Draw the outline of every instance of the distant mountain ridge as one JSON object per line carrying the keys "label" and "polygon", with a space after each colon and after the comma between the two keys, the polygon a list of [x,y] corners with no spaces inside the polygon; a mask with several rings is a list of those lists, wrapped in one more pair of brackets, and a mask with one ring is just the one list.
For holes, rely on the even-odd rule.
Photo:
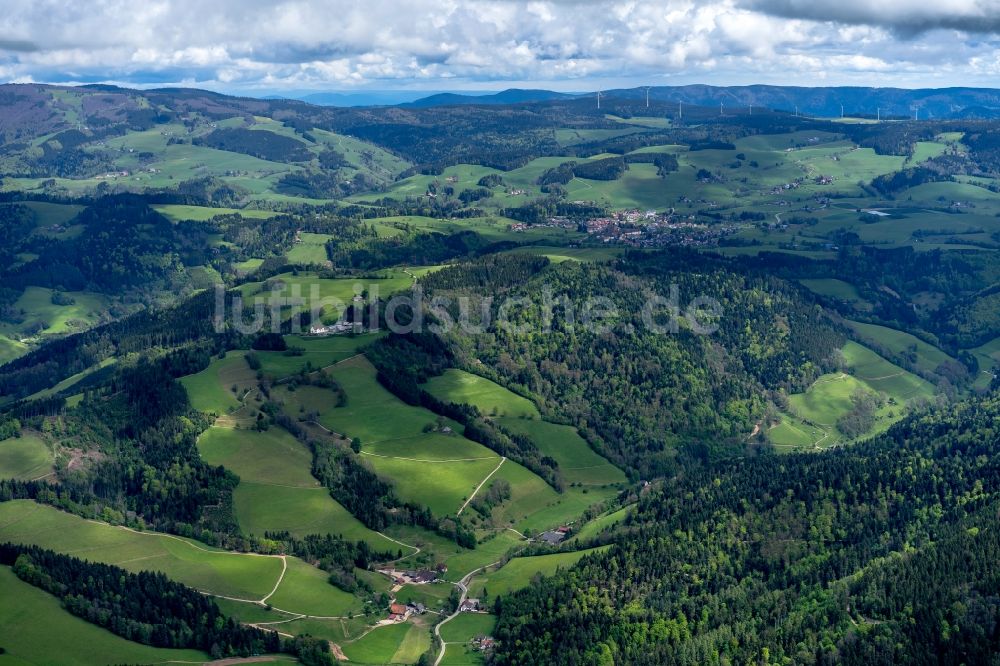
{"label": "distant mountain ridge", "polygon": [[476,95],[453,93],[441,93],[422,98],[399,106],[420,107],[426,107],[452,105],[502,105],[549,101],[575,98],[581,95],[536,89],[508,89],[497,93]]}
{"label": "distant mountain ridge", "polygon": [[[828,117],[844,115],[874,115],[911,117],[916,113],[926,119],[1000,118],[1000,89],[974,88],[909,89],[868,87],[806,87],[759,85],[737,86],[697,85],[649,87],[650,101],[681,103],[696,106],[712,107],[722,105],[735,108],[754,106],[792,112],[797,109],[801,114]],[[596,93],[563,93],[546,90],[510,89],[490,95],[436,94],[399,106],[424,107],[455,105],[487,105],[514,104],[571,99]],[[647,88],[641,87],[602,91],[607,98],[644,99]]]}
{"label": "distant mountain ridge", "polygon": [[[796,106],[801,114],[829,117],[844,115],[873,115],[913,117],[916,112],[924,119],[975,118],[1000,118],[1000,89],[974,88],[911,89],[866,87],[806,87],[761,85],[733,86],[688,85],[673,87],[654,87],[649,90],[650,99],[679,102],[703,106],[716,106],[747,107],[751,105],[784,111],[796,111]],[[645,88],[607,90],[608,97],[641,97],[645,95]]]}

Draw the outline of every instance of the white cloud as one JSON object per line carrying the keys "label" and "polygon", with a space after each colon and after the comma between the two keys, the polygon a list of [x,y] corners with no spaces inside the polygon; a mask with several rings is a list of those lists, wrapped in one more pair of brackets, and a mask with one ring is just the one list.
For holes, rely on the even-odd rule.
{"label": "white cloud", "polygon": [[946,71],[954,84],[978,82],[996,73],[1000,0],[883,0],[755,0],[571,2],[536,0],[415,0],[408,2],[333,0],[150,0],[144,3],[107,0],[71,4],[54,0],[6,0],[0,24],[0,77],[58,81],[105,80],[136,84],[192,81],[225,89],[307,88],[431,86],[437,80],[475,87],[478,82],[532,83],[579,89],[582,80],[660,83],[682,81],[748,83],[762,80],[806,84],[814,81],[912,85],[922,77],[934,83]]}

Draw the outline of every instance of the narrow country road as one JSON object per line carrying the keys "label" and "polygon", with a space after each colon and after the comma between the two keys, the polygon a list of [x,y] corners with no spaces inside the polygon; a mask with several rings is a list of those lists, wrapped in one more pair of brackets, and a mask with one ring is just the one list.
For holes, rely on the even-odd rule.
{"label": "narrow country road", "polygon": [[439,623],[434,628],[434,633],[441,645],[440,651],[434,662],[434,666],[438,666],[445,655],[446,647],[446,643],[441,639],[440,632],[440,627],[453,619],[459,615],[462,603],[467,599],[468,593],[468,585],[472,577],[477,573],[500,562],[497,561],[478,568],[465,575],[460,581],[454,584],[461,590],[461,593],[457,608],[453,613]]}

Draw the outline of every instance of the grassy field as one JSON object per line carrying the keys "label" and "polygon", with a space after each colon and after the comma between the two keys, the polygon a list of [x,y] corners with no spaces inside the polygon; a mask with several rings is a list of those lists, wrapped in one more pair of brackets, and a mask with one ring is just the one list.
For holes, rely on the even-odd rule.
{"label": "grassy field", "polygon": [[820,426],[833,427],[839,418],[850,411],[852,406],[851,397],[855,392],[866,388],[864,383],[852,376],[841,372],[822,376],[805,393],[789,396],[789,402],[793,413],[804,420]]}
{"label": "grassy field", "polygon": [[213,465],[223,465],[240,476],[240,482],[234,493],[234,507],[239,524],[245,532],[259,536],[269,531],[275,532],[285,530],[298,537],[308,534],[339,534],[351,540],[364,540],[377,550],[395,552],[398,546],[365,526],[329,495],[328,491],[311,474],[312,453],[304,445],[282,429],[273,427],[264,432],[249,430],[213,427],[202,434],[198,442],[198,448],[204,460]]}
{"label": "grassy field", "polygon": [[148,570],[160,571],[175,580],[200,590],[217,594],[242,598],[259,599],[270,593],[281,572],[281,562],[279,558],[232,554],[216,550],[192,540],[150,532],[139,533],[101,523],[89,521],[24,499],[0,503],[0,540],[33,544],[67,554],[122,567],[131,571]]}
{"label": "grassy field", "polygon": [[454,586],[448,583],[429,583],[431,584],[403,585],[395,594],[398,603],[423,603],[429,610],[442,611],[451,593],[455,590]]}
{"label": "grassy field", "polygon": [[[243,351],[229,351],[224,359],[213,359],[209,367],[198,373],[180,378],[180,382],[186,390],[192,406],[197,410],[221,415],[240,407],[242,403],[236,398],[256,383],[255,374],[249,367]],[[238,387],[237,394],[232,391],[233,385]]]}
{"label": "grassy field", "polygon": [[262,303],[270,307],[269,301],[273,297],[305,299],[303,305],[282,307],[282,315],[288,317],[297,312],[309,312],[315,309],[321,311],[321,319],[326,323],[335,323],[355,296],[364,293],[370,298],[377,297],[384,298],[395,292],[406,289],[412,285],[414,279],[401,270],[390,270],[379,274],[384,277],[359,279],[351,278],[326,279],[306,270],[296,275],[288,273],[275,276],[264,282],[250,282],[240,286],[239,291],[246,305]]}
{"label": "grassy field", "polygon": [[513,249],[504,253],[511,253],[528,254],[546,257],[554,263],[561,263],[565,261],[596,262],[603,262],[613,260],[623,254],[623,249],[615,247],[560,247],[540,245],[532,245]]}
{"label": "grassy field", "polygon": [[449,369],[442,375],[429,379],[425,386],[428,391],[440,399],[456,403],[466,403],[477,407],[483,414],[495,417],[515,417],[540,418],[540,413],[532,401],[516,394],[490,380],[459,369]]}
{"label": "grassy field", "polygon": [[320,616],[337,616],[362,613],[363,601],[328,584],[326,573],[296,558],[286,557],[287,569],[283,574],[282,558],[222,551],[208,547],[194,540],[152,532],[139,532],[83,519],[31,501],[16,500],[0,504],[0,540],[37,545],[70,555],[119,566],[131,571],[148,570],[159,571],[176,581],[207,593],[258,602],[266,597],[275,608],[289,612]]}
{"label": "grassy field", "polygon": [[330,235],[302,232],[299,236],[299,240],[286,255],[289,261],[293,263],[306,265],[315,264],[325,264],[329,263],[325,245],[332,237]]}
{"label": "grassy field", "polygon": [[571,567],[587,554],[606,550],[608,546],[597,548],[570,552],[528,557],[515,557],[498,569],[486,571],[473,577],[469,585],[469,596],[482,598],[487,591],[490,599],[509,593],[528,586],[535,575],[553,575],[557,569]]}
{"label": "grassy field", "polygon": [[566,481],[571,484],[598,485],[621,483],[626,480],[624,473],[592,450],[573,427],[553,424],[541,420],[541,416],[533,402],[483,377],[457,369],[449,369],[444,374],[430,379],[424,387],[441,400],[474,405],[484,414],[496,418],[498,423],[509,430],[529,436],[543,454],[550,456],[558,462]]}
{"label": "grassy field", "polygon": [[218,208],[192,205],[165,204],[150,206],[155,210],[172,221],[207,221],[218,215],[227,215],[236,214],[249,219],[268,219],[278,214],[273,211],[246,209]]}
{"label": "grassy field", "polygon": [[620,509],[601,515],[585,524],[582,528],[573,535],[572,540],[582,541],[596,536],[609,527],[615,525],[624,520],[632,506],[627,506]]}
{"label": "grassy field", "polygon": [[843,349],[844,357],[849,367],[857,378],[863,381],[873,389],[881,392],[900,403],[917,398],[931,398],[934,394],[933,386],[926,381],[896,366],[862,345],[849,341]]}
{"label": "grassy field", "polygon": [[993,376],[997,371],[998,366],[1000,366],[1000,336],[985,344],[972,350],[979,362],[980,368],[980,372],[974,384],[977,389],[984,390],[989,386]]}
{"label": "grassy field", "polygon": [[67,305],[57,305],[52,303],[53,290],[29,285],[14,304],[14,308],[25,313],[24,321],[18,324],[0,323],[0,334],[14,340],[19,340],[28,336],[27,332],[36,327],[40,332],[36,334],[42,336],[82,331],[98,323],[107,312],[111,303],[105,296],[90,292],[64,292],[65,296],[73,299],[74,303]]}
{"label": "grassy field", "polygon": [[200,651],[156,648],[129,641],[71,614],[63,608],[55,597],[17,578],[9,567],[0,566],[0,645],[6,652],[0,656],[0,664],[14,666],[33,664],[59,666],[89,666],[95,664],[122,663],[158,663],[174,661],[180,662],[201,663],[209,659],[208,655]]}
{"label": "grassy field", "polygon": [[451,434],[440,432],[425,432],[425,427],[436,427],[437,416],[425,409],[407,405],[383,388],[376,380],[374,368],[363,356],[337,365],[331,373],[349,397],[346,406],[327,410],[320,417],[321,423],[329,429],[362,440],[362,453],[377,473],[393,482],[401,498],[427,506],[438,516],[455,513],[475,488],[500,463],[500,457],[490,450],[459,435],[460,426],[450,421]]}
{"label": "grassy field", "polygon": [[[428,506],[437,516],[455,513],[485,478],[503,479],[511,483],[512,497],[494,510],[492,517],[501,524],[534,529],[550,527],[570,519],[591,504],[605,498],[614,489],[594,489],[592,493],[574,488],[560,495],[536,475],[509,459],[500,465],[500,457],[492,451],[459,435],[460,425],[441,419],[428,410],[405,404],[382,387],[375,378],[375,370],[365,358],[357,358],[338,365],[331,373],[349,397],[346,406],[330,409],[320,415],[320,422],[329,429],[362,440],[362,454],[379,475],[392,481],[402,499]],[[497,392],[494,384],[488,392],[521,410],[529,409],[528,403]],[[439,424],[452,429],[451,433],[435,431]],[[384,414],[393,414],[391,419],[384,418]],[[454,381],[454,373],[447,381]]]}
{"label": "grassy field", "polygon": [[287,377],[297,373],[305,367],[307,363],[313,368],[317,369],[326,367],[357,354],[360,348],[374,341],[384,334],[380,332],[352,336],[338,335],[323,337],[306,337],[291,335],[285,336],[286,345],[302,349],[302,354],[295,356],[287,355],[283,352],[256,352],[261,362],[261,368],[265,375],[273,379]]}
{"label": "grassy field", "polygon": [[847,323],[851,328],[862,340],[869,341],[895,354],[902,355],[908,357],[920,371],[933,374],[942,363],[954,360],[944,352],[912,335],[898,330],[882,326],[848,320]]}
{"label": "grassy field", "polygon": [[364,609],[364,604],[362,600],[328,583],[328,574],[322,570],[296,558],[287,558],[287,570],[278,588],[267,602],[280,610],[322,617],[333,616],[360,615]]}
{"label": "grassy field", "polygon": [[485,658],[480,652],[474,651],[471,647],[464,645],[451,645],[446,648],[446,652],[440,663],[440,666],[480,666],[486,663]]}
{"label": "grassy field", "polygon": [[363,637],[356,641],[341,646],[351,663],[370,665],[395,664],[411,664],[416,662],[422,653],[429,649],[431,645],[430,633],[426,627],[408,623],[398,623],[375,628]]}
{"label": "grassy field", "polygon": [[53,456],[47,445],[36,434],[25,433],[18,437],[0,441],[0,479],[12,479],[27,480],[36,479],[51,473],[53,468]]}
{"label": "grassy field", "polygon": [[833,442],[829,439],[829,431],[806,423],[790,414],[783,414],[780,421],[767,430],[767,439],[779,450],[822,448]]}
{"label": "grassy field", "polygon": [[306,446],[282,429],[275,427],[263,432],[249,430],[214,427],[204,432],[198,440],[198,448],[203,460],[212,465],[222,465],[239,475],[242,480],[259,483],[267,483],[296,488],[317,488],[320,484],[310,473],[312,457]]}
{"label": "grassy field", "polygon": [[6,335],[0,334],[0,365],[10,361],[23,355],[29,350],[28,346],[15,337],[14,339]]}
{"label": "grassy field", "polygon": [[445,654],[440,663],[444,666],[475,666],[486,663],[483,654],[472,647],[471,641],[478,636],[488,636],[492,634],[496,624],[496,617],[492,615],[483,613],[462,613],[450,621],[441,628],[442,639],[445,644]]}
{"label": "grassy field", "polygon": [[875,413],[875,422],[869,434],[881,432],[905,415],[908,403],[913,400],[933,398],[934,387],[919,377],[891,363],[862,345],[849,340],[841,351],[850,373],[830,373],[819,378],[804,393],[789,395],[789,414],[784,414],[779,423],[767,429],[767,438],[780,450],[824,448],[849,441],[836,428],[836,422],[853,408],[852,397],[859,391],[872,391],[882,394],[888,401]]}
{"label": "grassy field", "polygon": [[840,300],[851,303],[859,303],[863,300],[854,285],[838,279],[830,278],[825,279],[802,279],[798,281],[808,289],[819,295]]}
{"label": "grassy field", "polygon": [[496,624],[497,618],[491,614],[481,613],[461,613],[442,627],[440,632],[442,640],[447,643],[467,643],[478,636],[491,636]]}
{"label": "grassy field", "polygon": [[444,657],[441,663],[453,665],[474,665],[484,663],[483,655],[471,646],[471,641],[480,636],[491,636],[496,626],[496,616],[484,613],[462,613],[441,627],[441,639],[446,644]]}
{"label": "grassy field", "polygon": [[567,482],[589,486],[624,483],[627,479],[623,472],[593,450],[573,426],[554,424],[540,420],[533,420],[505,417],[497,420],[501,425],[509,430],[527,435],[536,443],[540,451],[556,460]]}

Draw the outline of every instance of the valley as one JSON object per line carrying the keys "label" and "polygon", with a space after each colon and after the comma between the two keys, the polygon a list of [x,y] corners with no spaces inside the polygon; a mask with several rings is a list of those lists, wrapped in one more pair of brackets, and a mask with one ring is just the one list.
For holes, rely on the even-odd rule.
{"label": "valley", "polygon": [[[0,609],[0,663],[204,662],[227,658],[332,664],[706,663],[814,663],[831,663],[872,636],[898,652],[946,639],[914,635],[889,602],[952,623],[956,644],[971,645],[969,613],[992,614],[967,579],[985,556],[943,565],[935,610],[907,597],[911,571],[971,540],[992,554],[997,371],[1000,360],[1000,181],[992,120],[870,121],[793,115],[777,109],[678,108],[668,100],[558,98],[514,104],[342,109],[210,94],[26,85],[10,87],[11,108],[53,111],[39,127],[0,125],[0,543],[68,556],[67,569],[109,565],[107,576],[154,572],[212,602],[220,613],[214,643],[195,645],[193,628],[161,631],[184,648],[124,626],[118,606],[58,596],[64,570],[19,550],[0,566]],[[38,637],[41,618],[88,647],[70,659]],[[147,603],[179,614],[166,591]]]}

